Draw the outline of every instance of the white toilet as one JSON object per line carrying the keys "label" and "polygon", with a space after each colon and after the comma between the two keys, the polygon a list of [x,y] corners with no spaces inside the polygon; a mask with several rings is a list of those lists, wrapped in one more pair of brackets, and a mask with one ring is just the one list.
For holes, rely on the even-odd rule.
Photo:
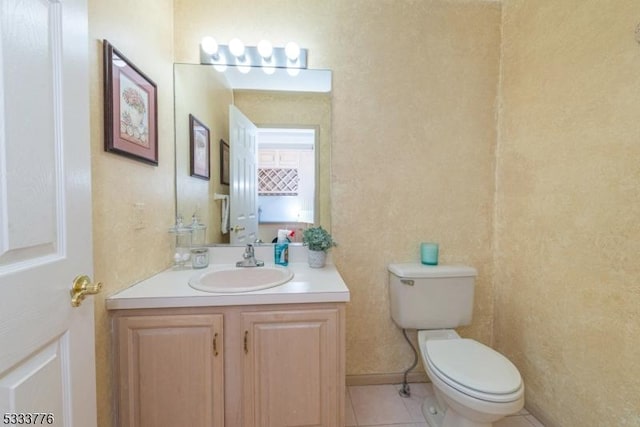
{"label": "white toilet", "polygon": [[391,313],[394,321],[401,329],[418,329],[419,350],[425,369],[432,382],[436,396],[425,400],[422,410],[431,427],[490,427],[495,422],[522,409],[524,402],[524,385],[518,370],[507,358],[494,350],[474,340],[461,338],[453,328],[470,324],[472,318],[474,286],[476,271],[472,267],[456,266],[427,266],[420,264],[389,264]]}

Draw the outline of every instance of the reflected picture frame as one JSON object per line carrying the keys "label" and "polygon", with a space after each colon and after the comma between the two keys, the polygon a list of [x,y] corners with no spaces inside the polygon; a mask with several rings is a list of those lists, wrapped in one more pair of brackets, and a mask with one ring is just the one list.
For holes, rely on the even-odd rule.
{"label": "reflected picture frame", "polygon": [[229,145],[222,138],[220,141],[220,180],[223,185],[230,185],[230,156]]}
{"label": "reflected picture frame", "polygon": [[210,138],[210,132],[209,128],[192,114],[189,114],[189,129],[190,151],[190,176],[206,180],[210,180],[210,167],[211,161]]}
{"label": "reflected picture frame", "polygon": [[138,161],[157,166],[159,161],[158,156],[157,105],[157,85],[107,40],[103,40],[104,108],[104,147],[105,151],[128,157]]}

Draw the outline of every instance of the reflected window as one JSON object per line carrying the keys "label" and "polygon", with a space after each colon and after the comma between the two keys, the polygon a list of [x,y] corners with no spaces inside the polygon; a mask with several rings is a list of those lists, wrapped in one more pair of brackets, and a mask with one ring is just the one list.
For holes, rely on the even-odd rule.
{"label": "reflected window", "polygon": [[260,128],[257,135],[258,149],[258,185],[259,223],[314,223],[316,163],[315,153],[316,129],[304,129]]}
{"label": "reflected window", "polygon": [[[299,175],[300,171],[298,167],[292,168],[262,167],[259,166],[258,180],[259,192],[259,196],[298,196],[299,182],[300,182]],[[306,171],[302,170],[303,176]],[[278,152],[276,155],[282,154]]]}

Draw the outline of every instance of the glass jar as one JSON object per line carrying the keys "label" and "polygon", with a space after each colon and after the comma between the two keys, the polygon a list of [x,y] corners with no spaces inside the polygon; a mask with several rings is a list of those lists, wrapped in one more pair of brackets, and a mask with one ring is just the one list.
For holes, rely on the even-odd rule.
{"label": "glass jar", "polygon": [[195,269],[199,269],[208,267],[209,263],[209,252],[207,248],[191,248],[191,253],[192,267]]}
{"label": "glass jar", "polygon": [[168,231],[173,234],[172,245],[172,249],[174,265],[182,268],[190,258],[190,254],[192,234],[191,228],[184,226],[182,217],[178,217],[175,226]]}
{"label": "glass jar", "polygon": [[201,247],[205,245],[206,241],[206,225],[200,223],[198,218],[195,213],[192,217],[192,222],[190,226],[192,233],[192,239],[191,243],[193,247]]}

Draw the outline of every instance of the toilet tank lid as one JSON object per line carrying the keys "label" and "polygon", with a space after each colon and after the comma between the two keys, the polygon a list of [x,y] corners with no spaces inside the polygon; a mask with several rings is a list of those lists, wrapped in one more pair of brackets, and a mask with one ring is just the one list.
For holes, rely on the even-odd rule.
{"label": "toilet tank lid", "polygon": [[394,264],[389,264],[388,267],[389,272],[399,277],[408,278],[427,278],[450,277],[474,277],[477,275],[477,271],[471,267],[459,265],[440,265],[432,266],[415,263],[398,263]]}

